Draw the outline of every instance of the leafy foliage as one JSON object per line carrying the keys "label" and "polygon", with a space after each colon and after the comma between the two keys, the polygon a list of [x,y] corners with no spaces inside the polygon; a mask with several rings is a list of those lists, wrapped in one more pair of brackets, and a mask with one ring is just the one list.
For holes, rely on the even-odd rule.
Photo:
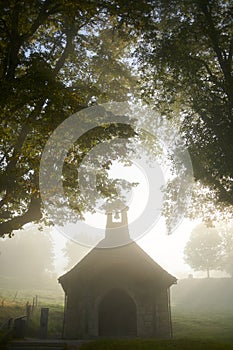
{"label": "leafy foliage", "polygon": [[184,257],[186,262],[197,271],[202,271],[206,270],[209,278],[209,271],[212,269],[225,271],[226,272],[233,276],[233,227],[231,221],[226,221],[224,222],[216,223],[216,227],[208,227],[204,224],[198,225],[192,232],[191,237],[185,248],[184,253]]}
{"label": "leafy foliage", "polygon": [[[232,204],[232,109],[233,105],[232,54],[233,50],[232,31],[232,4],[230,0],[135,1],[109,0],[88,1],[51,0],[11,1],[3,0],[0,5],[1,16],[0,23],[0,67],[1,83],[0,94],[2,143],[0,150],[0,235],[9,234],[32,221],[46,220],[46,214],[43,210],[39,189],[38,171],[43,148],[54,129],[73,113],[79,111],[93,102],[122,101],[133,95],[138,79],[135,74],[141,75],[141,96],[163,115],[179,123],[192,160],[196,182],[193,204],[186,209],[194,215],[205,209],[205,204],[200,207],[200,201],[213,203],[206,211],[209,217],[216,211]],[[101,140],[121,137],[128,139],[133,136],[133,131],[119,126],[113,130],[107,126],[93,131],[82,139],[68,154],[64,166],[65,190],[80,218],[85,210],[92,210],[82,202],[78,185],[75,181],[75,168],[81,159],[72,157],[77,150],[84,155]],[[108,183],[106,172],[107,162],[103,166],[98,189],[106,198],[116,193],[115,183]],[[174,185],[168,200],[168,214],[179,193]]]}
{"label": "leafy foliage", "polygon": [[[1,16],[0,25],[1,43],[1,62],[0,70],[2,82],[0,92],[2,145],[0,150],[1,162],[0,169],[1,185],[0,190],[1,196],[0,205],[1,209],[0,223],[1,235],[7,234],[11,235],[12,231],[20,228],[25,224],[32,221],[37,221],[46,216],[43,210],[39,191],[38,174],[41,155],[45,144],[51,133],[61,122],[72,114],[87,106],[93,96],[102,102],[114,99],[123,100],[129,91],[133,81],[126,66],[119,59],[124,55],[126,42],[131,35],[129,31],[119,29],[115,35],[115,28],[119,25],[119,21],[125,16],[125,7],[122,3],[120,7],[114,2],[110,3],[103,1],[92,2],[80,1],[34,1],[29,3],[25,1],[2,1],[0,6]],[[85,153],[96,141],[87,136],[82,145],[81,152]],[[101,137],[99,129],[93,137]],[[79,207],[80,212],[85,208]]]}
{"label": "leafy foliage", "polygon": [[150,18],[150,26],[144,31],[137,54],[141,64],[142,76],[141,80],[143,97],[164,115],[168,115],[181,124],[181,132],[184,136],[193,164],[195,179],[200,182],[203,197],[203,187],[209,188],[211,192],[211,202],[216,199],[218,203],[232,204],[232,180],[233,176],[232,159],[232,116],[233,98],[232,55],[233,51],[232,26],[232,2],[223,0],[167,1],[161,1],[153,2],[153,11]]}

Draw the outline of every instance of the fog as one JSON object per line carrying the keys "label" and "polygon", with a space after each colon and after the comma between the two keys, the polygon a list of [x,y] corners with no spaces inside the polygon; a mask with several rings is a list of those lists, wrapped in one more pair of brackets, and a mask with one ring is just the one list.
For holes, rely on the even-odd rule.
{"label": "fog", "polygon": [[[44,289],[48,288],[56,290],[60,288],[58,284],[57,278],[71,268],[85,256],[91,248],[82,246],[69,240],[53,228],[44,228],[42,232],[36,225],[31,225],[23,230],[17,231],[14,237],[0,240],[0,288],[7,288],[25,289],[36,288]],[[151,232],[137,243],[159,264],[170,273],[178,278],[178,285],[172,288],[172,293],[175,303],[179,302],[179,298],[185,291],[186,296],[191,293],[188,287],[193,285],[194,281],[187,278],[191,273],[194,278],[205,278],[206,274],[202,271],[198,272],[192,270],[183,260],[183,249],[189,238],[193,226],[186,220],[173,235],[169,236],[162,232]],[[220,284],[226,281],[220,277],[225,277],[228,275],[220,271],[211,271],[211,277],[220,278],[219,282]],[[194,290],[198,290],[198,284],[194,284]],[[182,279],[187,279],[186,284],[182,284]]]}
{"label": "fog", "polygon": [[54,275],[54,264],[53,257],[54,259],[53,242],[51,232],[52,231],[47,228],[40,232],[37,226],[33,226],[23,230],[17,231],[13,237],[0,240],[0,272],[1,284],[9,287],[25,288],[36,287],[45,287],[51,285]]}

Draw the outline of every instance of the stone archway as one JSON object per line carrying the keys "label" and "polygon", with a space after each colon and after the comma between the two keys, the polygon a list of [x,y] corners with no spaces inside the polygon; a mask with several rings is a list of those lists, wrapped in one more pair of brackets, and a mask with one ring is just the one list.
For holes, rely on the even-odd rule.
{"label": "stone archway", "polygon": [[137,310],[136,305],[132,298],[124,291],[120,289],[113,289],[105,295],[100,303],[98,312],[99,320],[99,336],[127,336],[131,337],[133,336],[137,336]]}

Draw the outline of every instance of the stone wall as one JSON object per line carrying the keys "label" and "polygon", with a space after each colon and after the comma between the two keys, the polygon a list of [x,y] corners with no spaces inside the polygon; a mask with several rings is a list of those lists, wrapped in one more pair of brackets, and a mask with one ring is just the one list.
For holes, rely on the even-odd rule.
{"label": "stone wall", "polygon": [[[114,286],[124,290],[135,302],[137,310],[137,336],[150,338],[151,337],[162,337],[169,338],[171,335],[170,312],[168,302],[167,289],[159,290],[136,288],[130,288],[130,286],[123,288],[121,288],[121,284],[118,286]],[[98,337],[99,329],[98,324],[99,314],[98,316],[100,302],[104,296],[111,288],[106,288],[106,286],[99,286],[99,290],[97,294],[95,290],[89,288],[70,292],[67,301],[67,307],[65,313],[65,317],[64,338],[77,338],[81,339]]]}

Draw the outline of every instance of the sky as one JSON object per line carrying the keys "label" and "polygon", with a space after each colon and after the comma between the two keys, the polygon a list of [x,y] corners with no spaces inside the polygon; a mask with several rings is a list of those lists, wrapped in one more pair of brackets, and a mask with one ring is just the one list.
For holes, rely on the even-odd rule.
{"label": "sky", "polygon": [[[199,220],[191,221],[184,218],[170,236],[166,231],[165,219],[158,215],[155,221],[155,225],[148,230],[145,234],[136,238],[136,242],[159,264],[166,270],[178,278],[185,278],[191,273],[193,273],[192,269],[183,262],[183,251],[186,244],[189,239],[192,229],[201,222]],[[135,164],[130,167],[124,167],[116,162],[110,171],[111,178],[120,178],[127,181],[138,182],[138,186],[134,187],[132,191],[127,195],[128,216],[129,225],[141,215],[145,209],[148,199],[149,191],[149,187],[145,172]],[[61,232],[62,230],[56,230],[55,227],[53,234],[55,238],[56,269],[58,274],[64,272],[64,267],[65,261],[61,251],[64,246],[67,239]],[[106,215],[100,211],[95,214],[90,214],[86,215],[86,223],[95,227],[105,228],[106,224]],[[130,232],[131,236],[132,238],[132,232]]]}
{"label": "sky", "polygon": [[[164,220],[161,219],[157,226],[136,242],[142,248],[159,264],[166,270],[178,278],[185,278],[194,273],[190,267],[183,262],[183,251],[186,244],[189,239],[192,229],[201,221],[192,221],[185,219],[183,221],[179,226],[171,235],[167,235],[164,226]],[[58,275],[62,274],[65,270],[64,265],[66,264],[66,260],[63,255],[62,250],[64,248],[65,244],[68,239],[60,232],[54,229],[53,235],[55,247],[55,267]]]}

